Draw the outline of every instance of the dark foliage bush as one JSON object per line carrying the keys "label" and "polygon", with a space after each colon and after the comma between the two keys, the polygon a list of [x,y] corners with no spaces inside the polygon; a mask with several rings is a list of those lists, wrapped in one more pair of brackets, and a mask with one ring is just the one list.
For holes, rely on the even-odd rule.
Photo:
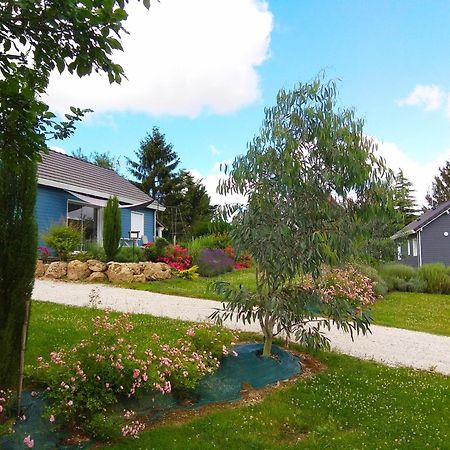
{"label": "dark foliage bush", "polygon": [[144,257],[148,261],[156,262],[158,257],[164,256],[167,247],[170,243],[164,238],[158,237],[154,243],[150,243],[146,245],[143,249]]}
{"label": "dark foliage bush", "polygon": [[434,263],[432,264],[425,264],[417,270],[418,279],[426,283],[426,292],[431,293],[450,293],[450,277],[444,264],[440,263]]}
{"label": "dark foliage bush", "polygon": [[402,264],[388,264],[382,265],[379,269],[379,273],[386,285],[388,290],[391,291],[397,290],[398,291],[405,291],[407,286],[408,282],[416,276],[416,271],[413,267]]}
{"label": "dark foliage bush", "polygon": [[145,261],[145,258],[143,252],[140,247],[126,247],[121,247],[118,252],[115,258],[116,262],[136,262]]}
{"label": "dark foliage bush", "polygon": [[200,252],[198,259],[199,272],[201,276],[210,277],[215,276],[229,272],[233,270],[234,260],[227,254],[223,250],[219,249],[213,249],[203,248]]}

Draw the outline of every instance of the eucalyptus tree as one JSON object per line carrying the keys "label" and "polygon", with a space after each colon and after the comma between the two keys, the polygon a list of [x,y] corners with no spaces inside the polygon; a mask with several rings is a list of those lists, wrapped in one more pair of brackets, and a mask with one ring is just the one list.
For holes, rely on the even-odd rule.
{"label": "eucalyptus tree", "polygon": [[[23,367],[24,345],[26,340],[31,293],[33,287],[37,240],[34,219],[34,202],[36,190],[36,171],[40,153],[47,150],[47,139],[64,139],[74,131],[76,121],[82,117],[85,111],[73,107],[62,123],[58,121],[45,102],[45,94],[48,86],[50,74],[54,69],[60,72],[68,71],[81,77],[89,74],[93,71],[106,73],[110,82],[120,82],[124,74],[122,67],[113,61],[112,52],[122,49],[120,39],[125,30],[123,24],[127,17],[125,9],[127,0],[51,0],[41,1],[16,0],[0,2],[0,205],[0,241],[0,346],[2,353],[0,368],[0,388],[19,386],[19,395],[21,383],[19,373]],[[150,0],[143,0],[144,6],[149,7]]]}
{"label": "eucalyptus tree", "polygon": [[310,83],[299,84],[291,91],[279,90],[275,106],[265,109],[265,116],[260,131],[248,145],[247,153],[236,158],[226,170],[229,176],[219,185],[218,191],[223,194],[240,194],[248,199],[248,204],[229,206],[226,211],[234,216],[231,234],[236,250],[251,251],[256,267],[256,291],[252,292],[220,282],[215,284],[216,291],[222,294],[226,302],[211,315],[218,322],[228,319],[259,323],[265,339],[263,355],[269,356],[274,336],[284,332],[289,334],[305,345],[314,347],[327,346],[328,342],[323,331],[333,324],[351,333],[365,333],[369,330],[370,318],[358,305],[345,298],[326,303],[317,292],[301,281],[306,273],[318,278],[323,263],[337,263],[350,251],[355,222],[361,220],[355,199],[363,196],[389,174],[383,162],[375,156],[375,143],[363,133],[363,120],[356,118],[353,109],[339,108],[335,82],[323,82],[322,78],[317,78]]}

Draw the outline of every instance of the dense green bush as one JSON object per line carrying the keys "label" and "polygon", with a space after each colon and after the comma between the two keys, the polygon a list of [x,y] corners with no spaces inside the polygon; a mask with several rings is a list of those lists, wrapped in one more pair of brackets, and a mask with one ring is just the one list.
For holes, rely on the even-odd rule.
{"label": "dense green bush", "polygon": [[137,246],[133,247],[121,247],[118,252],[115,258],[116,262],[138,262],[145,261],[146,259],[143,252],[140,247]]}
{"label": "dense green bush", "polygon": [[431,293],[450,293],[450,277],[446,268],[443,263],[434,263],[432,264],[425,264],[417,270],[418,279],[426,283],[426,292]]}
{"label": "dense green bush", "polygon": [[75,227],[64,225],[66,224],[55,224],[50,226],[48,232],[42,236],[42,239],[46,245],[54,249],[59,257],[63,260],[68,260],[71,253],[81,246],[81,234],[79,229]]}
{"label": "dense green bush", "polygon": [[379,273],[382,278],[386,284],[389,291],[397,290],[400,291],[404,291],[406,288],[408,282],[415,277],[416,271],[413,267],[402,264],[386,264],[379,267]]}
{"label": "dense green bush", "polygon": [[157,237],[154,243],[148,243],[143,249],[144,256],[147,261],[157,262],[158,257],[164,256],[167,247],[170,243],[164,238]]}

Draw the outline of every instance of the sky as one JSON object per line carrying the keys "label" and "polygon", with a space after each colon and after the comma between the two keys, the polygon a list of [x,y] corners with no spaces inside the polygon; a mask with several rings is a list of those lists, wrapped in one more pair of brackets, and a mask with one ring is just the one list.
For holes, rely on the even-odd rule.
{"label": "sky", "polygon": [[420,205],[438,170],[450,156],[450,60],[448,53],[450,33],[450,1],[326,0],[153,0],[149,12],[135,0],[128,6],[127,35],[123,40],[124,52],[116,55],[115,60],[123,66],[128,79],[120,85],[110,85],[105,77],[95,75],[81,79],[67,74],[52,73],[47,99],[53,112],[64,115],[70,106],[93,109],[70,139],[49,144],[69,154],[80,147],[84,153],[98,151],[121,157],[123,175],[128,176],[125,160],[133,157],[142,139],[157,125],[180,158],[180,166],[203,180],[215,204],[225,202],[214,190],[221,176],[220,165],[245,152],[247,144],[258,131],[264,117],[264,107],[273,105],[279,88],[292,89],[296,83],[310,81],[323,70],[327,79],[337,80],[340,104],[355,108],[357,115],[365,119],[365,133],[377,141],[380,154],[394,171],[401,168],[415,186]]}

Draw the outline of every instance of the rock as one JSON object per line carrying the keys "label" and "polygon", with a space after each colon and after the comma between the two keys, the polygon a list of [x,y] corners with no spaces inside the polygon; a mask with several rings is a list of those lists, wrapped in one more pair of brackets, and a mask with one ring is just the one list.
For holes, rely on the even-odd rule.
{"label": "rock", "polygon": [[58,262],[54,262],[50,263],[45,273],[45,277],[47,278],[54,279],[59,279],[67,275],[67,268],[68,264],[65,262],[60,261]]}
{"label": "rock", "polygon": [[105,273],[97,271],[93,271],[88,278],[87,281],[92,282],[102,281],[106,281],[108,279]]}
{"label": "rock", "polygon": [[140,263],[125,263],[126,266],[132,271],[134,275],[139,275],[141,274],[143,269]]}
{"label": "rock", "polygon": [[147,262],[145,263],[141,263],[143,267],[143,273],[145,276],[146,280],[151,281],[161,280],[168,279],[172,277],[171,270],[170,266],[164,263],[157,263]]}
{"label": "rock", "polygon": [[38,259],[36,265],[35,273],[35,277],[39,278],[44,276],[45,274],[45,266],[43,260]]}
{"label": "rock", "polygon": [[112,283],[131,282],[135,281],[134,280],[134,274],[130,267],[125,263],[116,263],[108,263],[108,268],[106,274]]}
{"label": "rock", "polygon": [[88,263],[77,260],[73,260],[68,263],[67,268],[67,278],[74,281],[83,280],[89,277],[91,273],[91,271],[88,266]]}
{"label": "rock", "polygon": [[107,264],[101,261],[93,259],[91,259],[87,261],[87,262],[89,269],[93,272],[102,272],[106,271],[107,267]]}
{"label": "rock", "polygon": [[146,280],[146,278],[144,274],[140,274],[138,275],[134,275],[134,277],[133,281],[136,282],[145,282]]}

